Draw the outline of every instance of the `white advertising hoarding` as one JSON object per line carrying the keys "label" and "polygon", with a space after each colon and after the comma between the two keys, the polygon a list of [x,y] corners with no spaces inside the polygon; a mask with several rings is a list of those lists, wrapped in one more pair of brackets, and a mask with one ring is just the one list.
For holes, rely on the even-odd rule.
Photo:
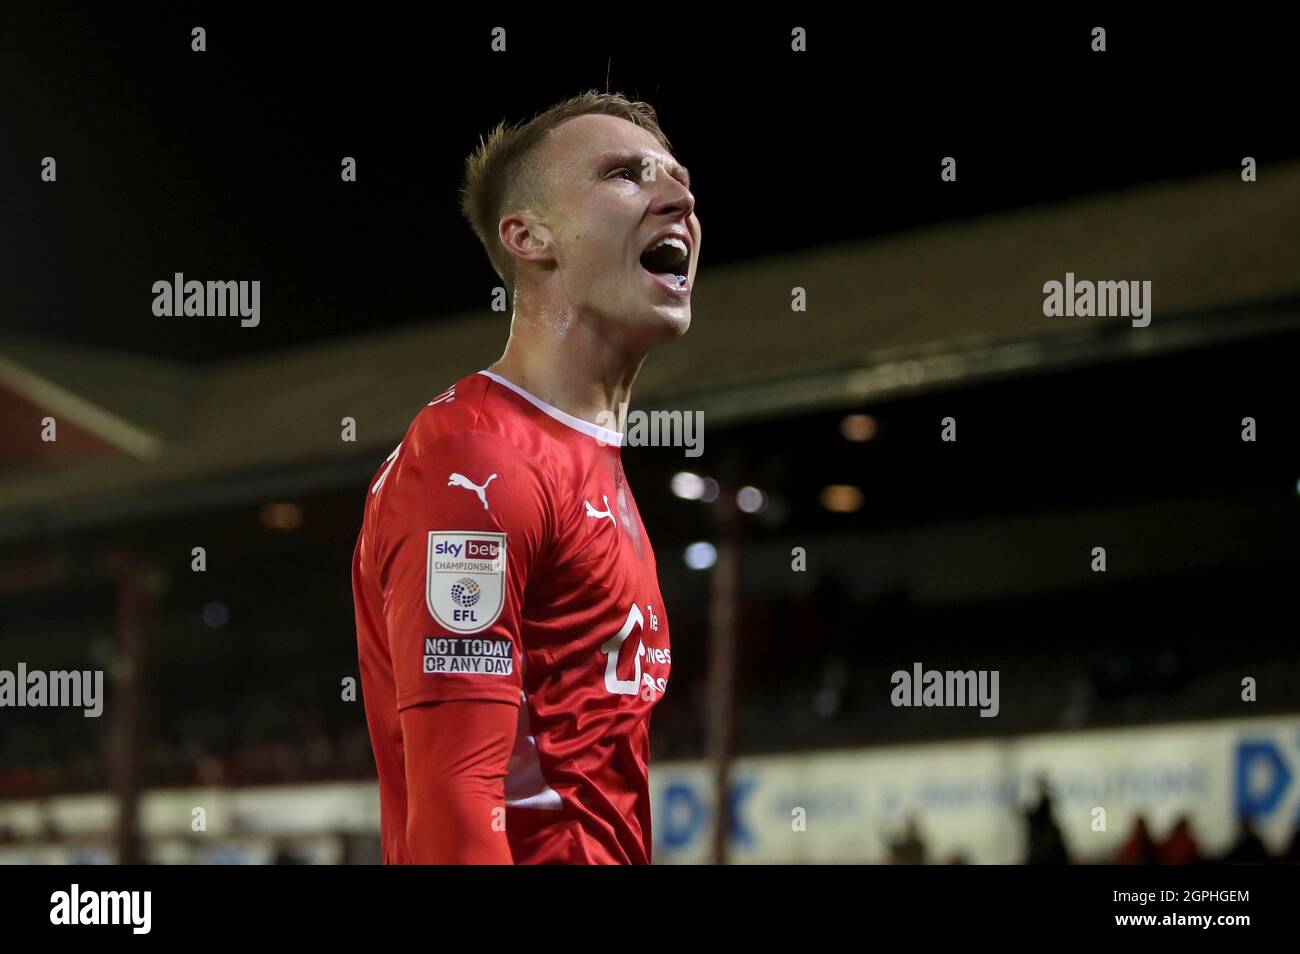
{"label": "white advertising hoarding", "polygon": [[[1268,848],[1277,851],[1291,838],[1300,805],[1300,717],[1177,724],[1133,729],[1102,730],[737,760],[731,777],[731,861],[764,863],[833,862],[880,862],[888,859],[888,839],[895,837],[909,813],[917,819],[929,860],[942,862],[959,855],[975,864],[1023,862],[1025,841],[1020,808],[1032,801],[1036,776],[1045,775],[1055,796],[1055,814],[1073,859],[1108,860],[1123,842],[1137,814],[1144,813],[1156,838],[1162,837],[1179,814],[1188,814],[1203,851],[1220,852],[1230,844],[1239,812],[1251,814]],[[705,765],[664,763],[651,770],[657,862],[698,862],[708,860],[712,823],[712,784]]]}
{"label": "white advertising hoarding", "polygon": [[[945,862],[956,856],[973,863],[1017,863],[1024,859],[1024,826],[1019,810],[1033,798],[1035,778],[1046,775],[1055,797],[1055,815],[1074,860],[1110,860],[1140,812],[1159,839],[1181,813],[1189,816],[1203,852],[1220,853],[1230,844],[1237,814],[1250,813],[1268,848],[1279,852],[1291,836],[1300,813],[1300,720],[1299,716],[1154,726],[738,759],[733,768],[730,800],[732,861],[743,863],[857,863],[887,861],[889,844],[909,814],[917,820],[930,862]],[[304,860],[326,862],[340,858],[336,834],[378,836],[378,788],[372,781],[232,789],[190,789],[147,792],[141,799],[141,827],[160,861],[262,862],[273,856],[276,836],[292,836]],[[114,802],[106,795],[54,797],[39,801],[0,802],[0,823],[19,843],[0,846],[0,861],[108,861]],[[713,814],[709,767],[700,762],[661,762],[650,767],[656,863],[696,863],[708,860]],[[42,844],[41,832],[58,831],[60,843]]]}

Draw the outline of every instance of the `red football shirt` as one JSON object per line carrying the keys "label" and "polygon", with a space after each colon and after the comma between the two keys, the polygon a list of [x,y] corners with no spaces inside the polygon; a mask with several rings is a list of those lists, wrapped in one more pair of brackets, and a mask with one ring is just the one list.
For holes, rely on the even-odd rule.
{"label": "red football shirt", "polygon": [[352,567],[360,667],[366,713],[379,774],[384,861],[408,862],[405,759],[421,756],[404,750],[399,712],[414,705],[457,700],[496,701],[518,706],[517,731],[503,790],[507,836],[514,862],[649,863],[651,856],[648,729],[651,710],[665,691],[671,663],[668,622],[659,589],[653,550],[621,467],[621,434],[563,413],[496,374],[484,371],[463,378],[424,407],[371,483]]}

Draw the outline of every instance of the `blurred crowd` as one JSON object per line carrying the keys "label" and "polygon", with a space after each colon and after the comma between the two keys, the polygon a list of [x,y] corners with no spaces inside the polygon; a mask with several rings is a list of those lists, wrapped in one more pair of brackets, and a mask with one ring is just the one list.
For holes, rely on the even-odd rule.
{"label": "blurred crowd", "polygon": [[[1226,851],[1208,852],[1202,849],[1191,820],[1187,815],[1179,816],[1160,837],[1155,834],[1145,814],[1139,812],[1120,847],[1110,856],[1071,857],[1057,820],[1050,788],[1046,780],[1039,778],[1036,796],[1021,812],[1025,836],[1024,863],[1030,865],[1054,865],[1075,863],[1133,865],[1258,864],[1300,864],[1300,819],[1282,852],[1273,853],[1268,850],[1249,817],[1239,817],[1234,839]],[[966,859],[960,854],[941,859],[933,857],[924,840],[919,819],[909,814],[895,836],[889,840],[889,860],[890,864],[965,863]]]}

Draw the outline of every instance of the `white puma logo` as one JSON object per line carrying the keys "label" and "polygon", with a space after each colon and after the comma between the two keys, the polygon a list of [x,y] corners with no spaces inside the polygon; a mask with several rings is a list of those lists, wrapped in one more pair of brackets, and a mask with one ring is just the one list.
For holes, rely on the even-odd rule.
{"label": "white puma logo", "polygon": [[584,499],[587,516],[597,518],[609,518],[617,529],[617,523],[610,509],[607,496],[601,496],[606,508],[604,512],[597,511],[591,504]]}
{"label": "white puma logo", "polygon": [[448,487],[459,487],[474,491],[482,503],[485,510],[490,509],[486,498],[486,488],[498,475],[494,473],[490,475],[483,485],[476,485],[461,473],[451,473],[449,477]]}

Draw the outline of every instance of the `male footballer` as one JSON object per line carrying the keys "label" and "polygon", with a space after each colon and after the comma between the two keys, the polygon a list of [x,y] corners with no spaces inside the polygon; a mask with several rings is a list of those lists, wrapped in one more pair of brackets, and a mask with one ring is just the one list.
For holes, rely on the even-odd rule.
{"label": "male footballer", "polygon": [[371,481],[352,571],[364,703],[380,781],[384,863],[650,863],[652,842],[648,779],[650,712],[667,686],[670,667],[669,628],[650,542],[622,469],[619,419],[646,353],[687,331],[701,234],[687,172],[674,158],[650,105],[590,91],[559,104],[524,124],[498,126],[468,158],[461,207],[513,299],[510,333],[501,359],[434,396]]}

